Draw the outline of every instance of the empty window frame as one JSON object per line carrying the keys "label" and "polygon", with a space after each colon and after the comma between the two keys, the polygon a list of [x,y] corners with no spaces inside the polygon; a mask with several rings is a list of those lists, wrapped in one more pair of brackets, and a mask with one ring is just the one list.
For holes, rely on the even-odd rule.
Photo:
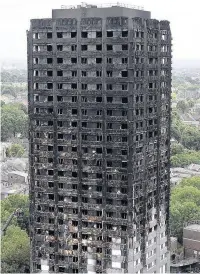
{"label": "empty window frame", "polygon": [[113,31],[107,31],[107,37],[110,37],[108,38],[113,37]]}

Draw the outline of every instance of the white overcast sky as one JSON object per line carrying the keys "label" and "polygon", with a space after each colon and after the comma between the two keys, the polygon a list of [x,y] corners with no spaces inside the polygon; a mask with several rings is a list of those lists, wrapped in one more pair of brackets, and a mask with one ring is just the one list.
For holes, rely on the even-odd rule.
{"label": "white overcast sky", "polygon": [[[151,17],[160,20],[169,20],[171,23],[171,27],[173,38],[173,57],[176,59],[200,59],[200,0],[192,0],[188,1],[180,0],[137,0],[133,1],[128,0],[120,2],[127,4],[144,6],[144,9],[151,11]],[[54,8],[59,8],[63,5],[76,5],[81,3],[76,0],[73,1],[59,0],[0,0],[0,59],[3,60],[9,59],[10,60],[17,60],[19,59],[26,60],[26,31],[29,27],[30,18],[43,18],[51,17],[51,10]],[[104,1],[97,0],[87,1],[92,4],[102,4]],[[118,1],[108,1],[104,3],[115,3]]]}

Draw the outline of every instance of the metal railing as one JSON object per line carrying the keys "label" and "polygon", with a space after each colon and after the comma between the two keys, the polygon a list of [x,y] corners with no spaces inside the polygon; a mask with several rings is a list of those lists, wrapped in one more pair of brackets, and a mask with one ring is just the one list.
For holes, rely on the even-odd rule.
{"label": "metal railing", "polygon": [[193,221],[185,222],[183,226],[185,228],[190,225],[194,225],[195,224],[200,225],[200,220],[191,220]]}
{"label": "metal railing", "polygon": [[144,7],[142,6],[131,5],[117,2],[118,3],[105,3],[107,4],[94,5],[83,2],[81,2],[81,5],[74,6],[72,5],[61,5],[61,9],[69,9],[86,8],[100,8],[117,7],[121,7],[133,9],[144,10]]}

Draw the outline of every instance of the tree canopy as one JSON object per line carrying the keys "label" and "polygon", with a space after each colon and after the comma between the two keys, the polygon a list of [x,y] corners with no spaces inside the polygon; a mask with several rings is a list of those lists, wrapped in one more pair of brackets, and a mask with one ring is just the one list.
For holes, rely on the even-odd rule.
{"label": "tree canopy", "polygon": [[23,69],[14,69],[6,70],[2,69],[1,74],[1,79],[2,83],[26,83],[27,81],[27,70]]}
{"label": "tree canopy", "polygon": [[10,195],[5,199],[1,201],[1,223],[4,224],[8,218],[15,210],[19,208],[23,209],[24,215],[23,221],[17,222],[16,219],[15,220],[14,218],[12,223],[16,225],[17,223],[22,227],[20,228],[26,229],[24,228],[28,229],[29,208],[29,202],[28,195],[18,194],[13,194],[15,195]]}
{"label": "tree canopy", "polygon": [[180,187],[191,186],[198,189],[199,191],[200,189],[200,177],[196,176],[193,177],[188,179],[188,178],[183,179],[180,185]]}
{"label": "tree canopy", "polygon": [[1,244],[1,273],[24,273],[29,271],[30,246],[28,234],[29,212],[29,202],[28,195],[16,194],[9,196],[5,199],[1,201],[1,228],[5,224],[10,215],[18,208],[23,210],[24,214],[23,219],[17,219],[15,216],[2,237]]}
{"label": "tree canopy", "polygon": [[177,143],[171,145],[171,155],[174,155],[179,154],[184,152],[184,148],[183,145],[182,145],[178,143],[176,144]]}
{"label": "tree canopy", "polygon": [[178,101],[177,105],[177,109],[181,111],[183,113],[185,113],[188,109],[189,107],[186,101],[182,100],[180,101]]}
{"label": "tree canopy", "polygon": [[172,117],[171,134],[173,138],[174,138],[181,144],[186,148],[192,150],[200,150],[200,132],[199,128],[194,127],[189,125],[185,125],[181,120],[179,115],[176,110],[173,110],[172,113]]}
{"label": "tree canopy", "polygon": [[9,148],[8,146],[6,153],[7,151],[7,156],[10,157],[22,157],[25,152],[25,150],[22,145],[18,144],[12,144]]}
{"label": "tree canopy", "polygon": [[184,224],[185,222],[189,222],[193,220],[199,220],[200,218],[200,177],[193,177],[191,178],[183,179],[178,186],[174,187],[171,192],[170,212],[170,216],[171,232],[172,236],[177,236],[180,242],[182,241],[182,236]]}
{"label": "tree canopy", "polygon": [[17,226],[12,225],[10,226],[9,226],[6,232],[5,236],[2,237],[1,246],[1,273],[25,273],[29,267],[30,261],[30,245],[29,238],[26,232],[19,227]]}
{"label": "tree canopy", "polygon": [[191,164],[200,164],[200,151],[195,151],[185,150],[182,152],[175,154],[173,154],[175,150],[173,150],[171,158],[171,166],[174,167],[183,167],[187,166]]}
{"label": "tree canopy", "polygon": [[21,104],[6,104],[1,107],[1,133],[2,141],[6,141],[7,139],[11,137],[15,137],[17,133],[19,133],[23,136],[27,136],[28,132],[28,117],[22,109],[22,108]]}

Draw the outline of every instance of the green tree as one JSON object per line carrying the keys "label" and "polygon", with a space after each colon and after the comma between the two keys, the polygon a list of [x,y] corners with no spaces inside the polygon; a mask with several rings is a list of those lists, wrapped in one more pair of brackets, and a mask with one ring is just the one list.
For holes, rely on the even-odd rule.
{"label": "green tree", "polygon": [[17,194],[11,195],[5,199],[1,201],[1,228],[5,224],[9,216],[17,209],[22,209],[24,215],[22,219],[17,219],[15,216],[7,229],[5,234],[2,238],[1,247],[1,273],[21,273],[28,272],[29,266],[29,258],[30,250],[28,233],[29,215],[29,202],[28,195]]}
{"label": "green tree", "polygon": [[188,178],[181,181],[178,186],[174,187],[171,192],[170,211],[170,218],[171,232],[172,236],[177,236],[180,242],[182,241],[182,236],[184,224],[191,221],[200,219],[200,177],[191,177],[193,178]]}
{"label": "green tree", "polygon": [[13,219],[12,224],[19,225],[22,229],[26,229],[28,231],[29,212],[29,202],[28,195],[18,194],[13,194],[15,195],[10,195],[5,199],[1,201],[1,221],[2,225],[5,224],[5,223],[8,218],[15,210],[19,208],[23,210],[24,214],[23,218],[18,220],[15,218]]}
{"label": "green tree", "polygon": [[174,138],[186,148],[192,150],[200,150],[200,129],[192,126],[186,125],[182,122],[178,113],[176,112],[178,111],[172,111],[172,117],[171,134],[173,138]]}
{"label": "green tree", "polygon": [[30,264],[30,245],[29,238],[26,232],[27,231],[21,230],[19,227],[12,225],[10,226],[9,226],[6,232],[5,236],[2,237],[1,246],[1,273],[24,273],[29,266]]}
{"label": "green tree", "polygon": [[187,105],[186,101],[182,100],[178,102],[177,105],[177,109],[181,111],[183,113],[185,113],[188,109],[188,103]]}
{"label": "green tree", "polygon": [[200,150],[200,130],[197,128],[190,126],[185,126],[183,129],[184,134],[182,136],[181,142],[186,148],[196,150]]}
{"label": "green tree", "polygon": [[189,100],[188,103],[188,107],[190,108],[194,107],[195,103],[195,101],[193,100]]}
{"label": "green tree", "polygon": [[11,85],[5,84],[7,85],[3,84],[2,85],[2,91],[1,89],[2,95],[10,95],[14,97],[15,98],[17,98],[17,94],[16,90],[13,85]]}
{"label": "green tree", "polygon": [[189,165],[190,164],[200,164],[200,152],[198,151],[191,151],[185,150],[184,152],[172,155],[171,158],[171,166],[174,167],[184,167]]}
{"label": "green tree", "polygon": [[177,98],[177,94],[174,92],[172,92],[171,97],[172,97],[172,101],[175,101]]}
{"label": "green tree", "polygon": [[10,157],[22,157],[25,152],[25,150],[22,145],[18,144],[12,144],[9,148],[8,146],[6,153],[7,151],[7,156]]}
{"label": "green tree", "polygon": [[174,203],[171,202],[170,211],[170,217],[171,231],[171,235],[177,237],[179,242],[182,243],[182,239],[184,223],[187,222],[189,222],[195,220],[199,220],[200,218],[200,208],[195,203],[191,201],[183,202],[178,201]]}
{"label": "green tree", "polygon": [[22,103],[19,103],[19,109],[20,109],[27,115],[28,114],[28,110],[27,106]]}
{"label": "green tree", "polygon": [[186,178],[182,180],[179,186],[180,187],[191,186],[198,189],[199,191],[200,189],[200,178],[199,176],[195,176],[191,178]]}
{"label": "green tree", "polygon": [[173,136],[179,143],[182,137],[182,126],[183,126],[179,115],[177,111],[178,110],[172,110],[172,115],[171,113],[172,118],[171,131],[172,138]]}
{"label": "green tree", "polygon": [[181,184],[177,187],[172,190],[171,201],[175,203],[177,201],[188,202],[192,201],[193,202],[198,206],[200,206],[200,189],[199,191],[196,187],[190,186],[184,186],[183,188]]}
{"label": "green tree", "polygon": [[9,138],[14,136],[15,137],[17,133],[21,133],[23,137],[24,136],[27,136],[28,132],[28,117],[24,112],[21,108],[20,110],[19,104],[7,104],[2,107],[1,108],[1,135],[2,141],[6,141]]}
{"label": "green tree", "polygon": [[179,154],[184,152],[184,148],[183,145],[182,145],[178,143],[179,144],[172,144],[171,147],[171,155],[174,155]]}
{"label": "green tree", "polygon": [[5,105],[5,103],[2,99],[1,102],[1,106],[0,104],[1,107]]}

